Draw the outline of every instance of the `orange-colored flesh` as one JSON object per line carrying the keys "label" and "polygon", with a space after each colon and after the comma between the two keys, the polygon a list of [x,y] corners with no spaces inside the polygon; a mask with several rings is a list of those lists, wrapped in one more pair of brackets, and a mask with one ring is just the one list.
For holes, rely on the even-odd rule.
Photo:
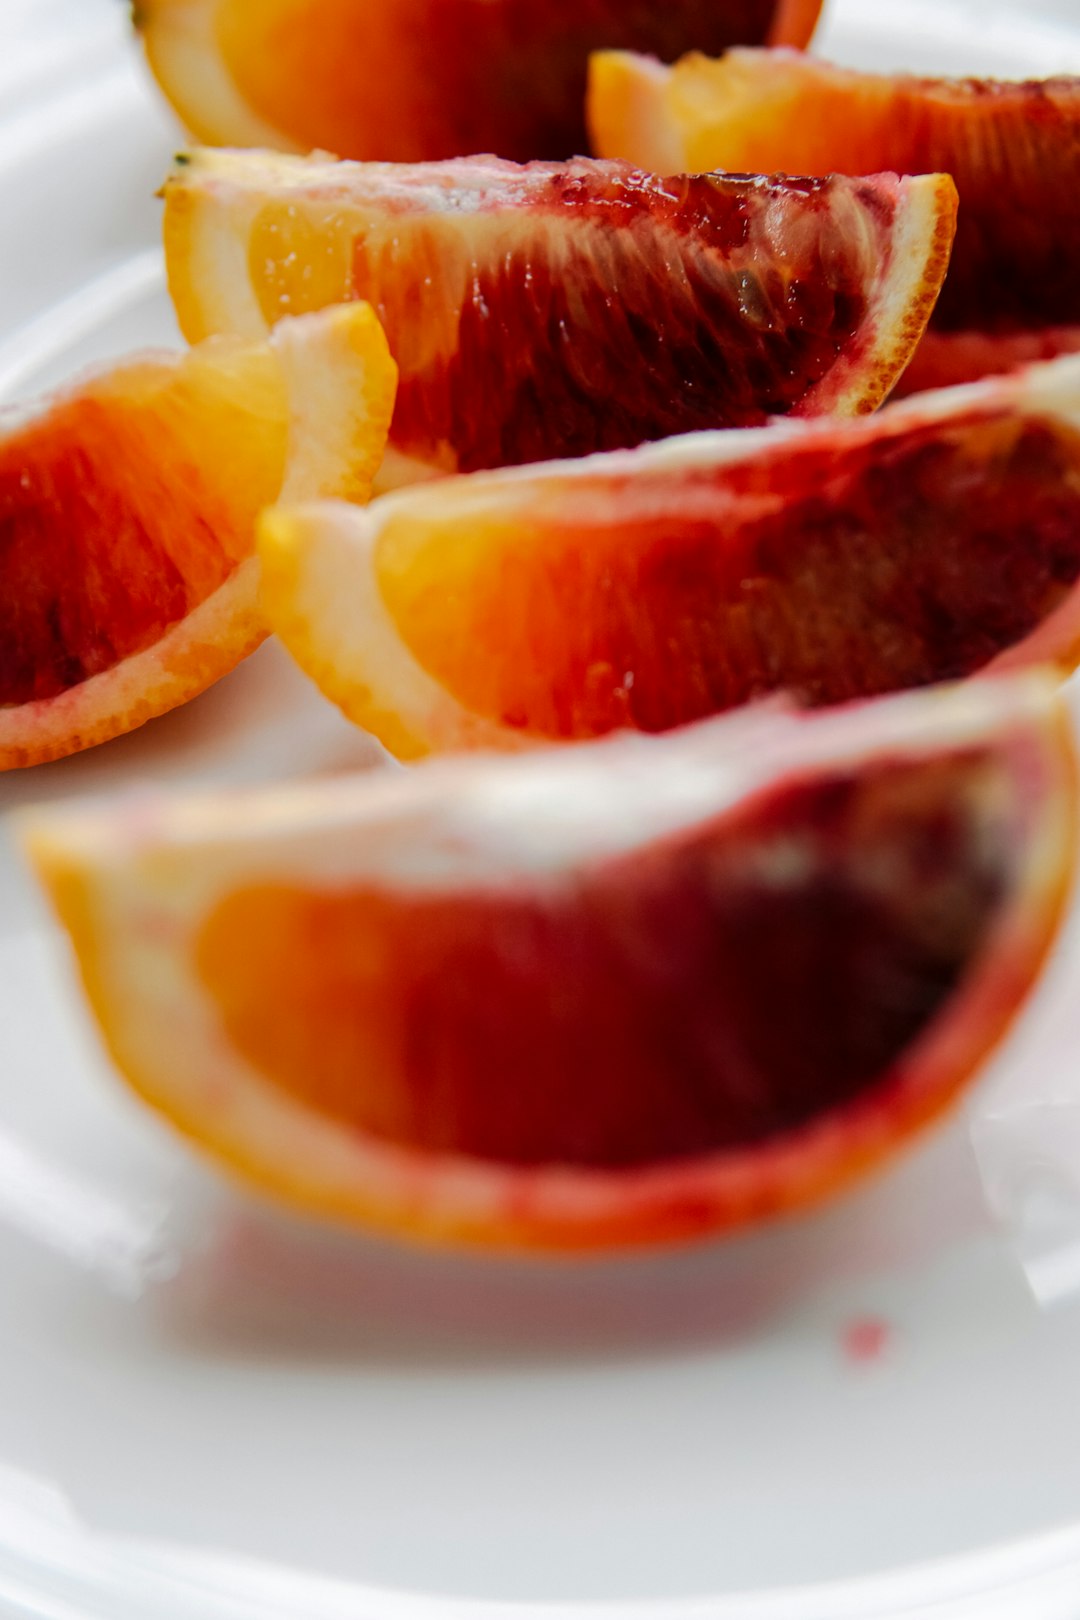
{"label": "orange-colored flesh", "polygon": [[[195,442],[170,445],[161,457],[161,422],[119,401],[73,400],[0,447],[0,704],[17,704],[54,696],[148,647],[221,584],[249,548],[259,489],[228,495],[208,480]],[[274,492],[268,482],[261,492],[267,499]]]}
{"label": "orange-colored flesh", "polygon": [[359,0],[218,0],[215,36],[224,63],[247,105],[300,149],[324,148],[344,157],[412,161],[492,151],[517,160],[569,157],[587,150],[583,111],[588,52],[601,47],[636,49],[672,60],[694,46],[716,54],[734,43],[807,43],[821,0],[785,0],[670,0],[664,5],[629,5],[626,0],[399,0],[376,7]]}
{"label": "orange-colored flesh", "polygon": [[[280,488],[287,439],[284,396],[270,356],[245,355],[229,373],[202,357],[141,362],[86,384],[0,437],[0,705],[9,708],[56,699],[154,645],[218,589],[253,550],[255,516]],[[191,691],[206,683],[205,649],[191,650]],[[63,738],[42,735],[42,757],[65,751]],[[71,719],[93,739],[94,714],[82,711]],[[172,703],[182,695],[170,670]]]}
{"label": "orange-colored flesh", "polygon": [[808,46],[815,32],[824,0],[779,0],[774,13],[773,23],[767,43],[774,47],[790,47],[801,50]]}
{"label": "orange-colored flesh", "polygon": [[[502,506],[455,516],[452,503],[438,523],[404,512],[388,519],[375,547],[380,592],[401,636],[421,665],[468,710],[537,737],[583,738],[625,726],[657,732],[783,689],[813,704],[836,702],[968,675],[1006,652],[1017,662],[1030,636],[1034,657],[1072,664],[1080,648],[1080,605],[1069,615],[1080,575],[1080,434],[1058,423],[982,414],[890,433],[887,426],[779,446],[771,457],[733,466],[505,487]],[[1057,609],[1053,646],[1040,631]]]}
{"label": "orange-colored flesh", "polygon": [[975,961],[1011,884],[1019,840],[1006,767],[992,749],[970,748],[927,761],[882,761],[854,776],[838,770],[808,782],[782,783],[734,813],[632,856],[499,886],[436,894],[370,887],[329,890],[262,884],[237,890],[206,919],[198,944],[199,973],[238,1052],[288,1094],[347,1128],[424,1151],[517,1164],[631,1168],[764,1145],[824,1115],[866,1104],[899,1122],[907,1111],[904,1061]]}
{"label": "orange-colored flesh", "polygon": [[728,79],[726,63],[711,77],[709,63],[675,70],[688,168],[800,173],[948,172],[955,179],[962,204],[949,274],[932,320],[936,330],[1009,331],[1080,323],[1080,213],[1062,201],[1080,193],[1080,78],[1009,85],[974,80],[952,83],[845,73],[781,56],[773,63],[762,54],[745,79]]}

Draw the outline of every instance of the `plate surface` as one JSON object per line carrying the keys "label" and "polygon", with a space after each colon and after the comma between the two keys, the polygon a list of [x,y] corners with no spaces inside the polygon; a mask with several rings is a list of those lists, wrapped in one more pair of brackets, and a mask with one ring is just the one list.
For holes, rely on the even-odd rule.
{"label": "plate surface", "polygon": [[[586,1614],[822,1620],[915,1613],[1063,1620],[1080,1615],[1080,1280],[1066,1262],[1040,1290],[1010,1221],[994,1213],[968,1115],[866,1191],[814,1219],[743,1240],[667,1256],[570,1266],[440,1257],[350,1239],[287,1220],[222,1187],[119,1091],[88,1029],[62,948],[15,856],[4,827],[0,861],[0,1609],[11,1616],[261,1620],[441,1620],[518,1612],[563,1620]],[[145,81],[114,0],[4,0],[0,59],[0,400],[15,400],[135,343],[178,342],[163,290],[154,198],[178,135]],[[271,647],[194,705],[94,754],[0,781],[0,809],[145,781],[245,780],[374,761],[376,751],[334,714]],[[858,64],[1022,75],[1080,69],[1075,0],[1041,8],[929,0],[835,0],[819,40],[821,53]],[[1065,992],[1080,956],[1076,918],[1034,1006],[988,1078],[1013,1086],[1068,1066],[1068,1043],[1080,1035]]]}

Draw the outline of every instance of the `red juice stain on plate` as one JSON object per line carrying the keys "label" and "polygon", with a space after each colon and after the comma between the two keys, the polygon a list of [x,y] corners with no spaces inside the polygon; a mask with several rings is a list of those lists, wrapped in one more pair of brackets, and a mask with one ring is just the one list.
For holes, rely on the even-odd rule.
{"label": "red juice stain on plate", "polygon": [[853,1317],[841,1330],[840,1339],[841,1350],[846,1361],[853,1365],[862,1366],[874,1365],[881,1361],[891,1346],[892,1332],[890,1325],[882,1318],[874,1316]]}

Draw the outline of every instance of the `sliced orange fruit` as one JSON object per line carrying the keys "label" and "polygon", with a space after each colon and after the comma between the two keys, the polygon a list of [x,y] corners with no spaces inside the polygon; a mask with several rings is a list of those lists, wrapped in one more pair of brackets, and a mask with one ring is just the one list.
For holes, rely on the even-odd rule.
{"label": "sliced orange fruit", "polygon": [[54,759],[127,732],[194,696],[235,666],[267,633],[259,605],[254,520],[262,507],[281,496],[367,498],[383,449],[393,404],[395,369],[371,308],[358,304],[280,325],[268,340],[213,339],[188,353],[139,355],[8,415],[0,434],[0,770]]}
{"label": "sliced orange fruit", "polygon": [[222,330],[256,336],[281,315],[352,297],[368,298],[379,314],[401,372],[385,482],[609,449],[695,428],[757,424],[773,414],[871,411],[893,386],[923,330],[946,269],[955,220],[955,190],[947,177],[804,180],[703,176],[663,180],[619,164],[510,164],[491,159],[399,167],[202,150],[187,158],[166,185],[165,239],[171,290],[183,330],[191,341]]}
{"label": "sliced orange fruit", "polygon": [[1059,920],[1073,864],[1078,795],[1070,726],[1051,686],[1028,674],[801,716],[766,708],[654,739],[622,739],[511,760],[490,755],[247,793],[40,813],[28,836],[32,856],[75,946],[84,982],[113,1058],[137,1092],[223,1165],[273,1195],[308,1210],[431,1239],[571,1249],[671,1241],[730,1228],[812,1203],[865,1173],[956,1100],[1027,995]]}
{"label": "sliced orange fruit", "polygon": [[908,388],[959,381],[1080,348],[1080,212],[1068,202],[1080,192],[1080,77],[1014,83],[875,75],[841,69],[794,52],[735,49],[717,61],[695,52],[669,68],[648,57],[622,52],[598,53],[591,61],[588,117],[597,152],[659,169],[785,170],[806,173],[944,170],[954,176],[962,202],[952,263],[926,339],[903,383]]}
{"label": "sliced orange fruit", "polygon": [[265,607],[282,640],[327,695],[401,757],[472,746],[510,748],[591,737],[619,728],[661,731],[783,689],[816,706],[959,677],[993,666],[1047,661],[1070,670],[1080,656],[1080,357],[966,388],[921,395],[865,419],[698,435],[586,460],[460,478],[389,495],[361,511],[329,503],[268,510],[261,523]]}
{"label": "sliced orange fruit", "polygon": [[601,45],[650,52],[671,60],[693,46],[716,53],[735,43],[806,45],[816,22],[822,0],[583,0],[334,0],[136,0],[135,15],[151,68],[182,120],[199,139],[214,143],[304,151],[322,147],[352,158],[413,161],[488,151],[519,160],[568,157],[586,150],[583,112],[587,54]]}

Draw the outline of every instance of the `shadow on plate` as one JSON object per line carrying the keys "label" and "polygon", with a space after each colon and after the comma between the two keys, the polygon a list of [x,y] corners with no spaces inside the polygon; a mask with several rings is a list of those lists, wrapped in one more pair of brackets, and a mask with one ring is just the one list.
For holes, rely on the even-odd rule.
{"label": "shadow on plate", "polygon": [[738,1345],[772,1332],[798,1311],[828,1309],[829,1295],[924,1266],[955,1245],[992,1229],[965,1132],[957,1127],[934,1138],[873,1185],[815,1214],[751,1234],[679,1250],[590,1259],[513,1258],[424,1250],[332,1231],[230,1196],[203,1245],[190,1251],[176,1276],[148,1299],[155,1330],[179,1347],[218,1359],[384,1364],[397,1372],[490,1366],[532,1360],[636,1358]]}

